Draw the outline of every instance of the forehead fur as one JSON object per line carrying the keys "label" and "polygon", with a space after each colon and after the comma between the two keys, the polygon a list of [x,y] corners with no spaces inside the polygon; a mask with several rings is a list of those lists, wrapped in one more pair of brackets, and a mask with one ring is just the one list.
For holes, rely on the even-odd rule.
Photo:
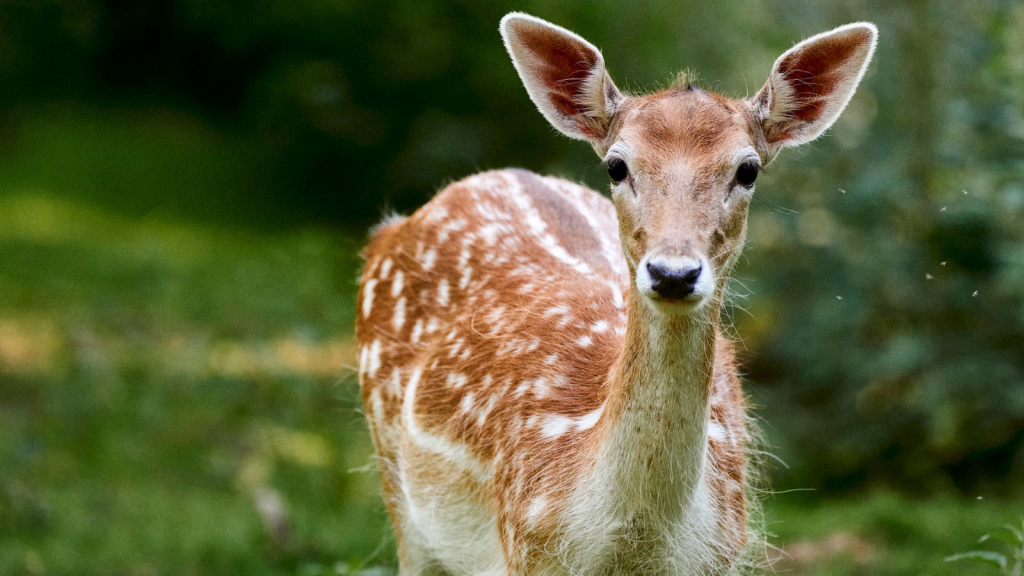
{"label": "forehead fur", "polygon": [[751,110],[741,102],[693,86],[687,85],[628,100],[613,129],[611,143],[615,138],[624,137],[656,150],[692,156],[731,154],[734,147],[746,144],[755,145],[754,119]]}

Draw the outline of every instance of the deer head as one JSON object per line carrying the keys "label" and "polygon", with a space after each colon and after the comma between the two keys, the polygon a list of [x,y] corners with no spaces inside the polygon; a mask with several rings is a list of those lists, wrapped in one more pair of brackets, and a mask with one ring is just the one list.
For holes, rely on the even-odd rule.
{"label": "deer head", "polygon": [[500,29],[508,50],[532,101],[555,128],[568,136],[590,142],[608,170],[624,254],[629,265],[632,286],[654,310],[671,315],[686,315],[720,299],[724,283],[743,248],[748,210],[756,177],[782,148],[812,141],[830,127],[850,100],[867,67],[876,44],[877,30],[871,23],[853,23],[802,41],[777,59],[763,88],[753,98],[736,100],[686,84],[649,95],[634,96],[621,93],[607,73],[601,52],[575,33],[525,14],[511,13],[502,20]]}

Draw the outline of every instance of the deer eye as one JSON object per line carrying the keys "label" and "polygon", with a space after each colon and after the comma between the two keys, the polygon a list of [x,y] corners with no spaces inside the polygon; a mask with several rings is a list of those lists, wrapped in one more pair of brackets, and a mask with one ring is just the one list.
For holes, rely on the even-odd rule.
{"label": "deer eye", "polygon": [[612,158],[607,161],[607,167],[609,175],[613,183],[616,184],[620,183],[628,177],[628,169],[624,161],[618,158]]}
{"label": "deer eye", "polygon": [[751,188],[756,180],[758,174],[761,170],[760,165],[754,162],[744,162],[738,169],[736,175],[736,180],[738,183],[746,188]]}

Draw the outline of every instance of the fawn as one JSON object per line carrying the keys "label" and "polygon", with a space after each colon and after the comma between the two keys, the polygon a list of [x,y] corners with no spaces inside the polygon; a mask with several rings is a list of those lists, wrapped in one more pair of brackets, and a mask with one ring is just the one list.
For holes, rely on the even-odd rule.
{"label": "fawn", "polygon": [[639,97],[620,92],[607,74],[601,52],[574,33],[523,13],[509,13],[500,24],[502,38],[531,99],[546,119],[565,135],[590,142],[610,173],[612,201],[580,185],[519,170],[487,171],[450,185],[410,217],[390,217],[372,232],[357,303],[358,370],[362,393],[398,547],[401,574],[727,574],[741,568],[748,547],[746,414],[732,345],[720,332],[723,289],[745,243],[747,213],[757,175],[780,149],[814,140],[835,121],[854,93],[875,49],[877,29],[869,23],[849,24],[799,43],[777,59],[763,88],[751,99],[734,100],[687,84]]}

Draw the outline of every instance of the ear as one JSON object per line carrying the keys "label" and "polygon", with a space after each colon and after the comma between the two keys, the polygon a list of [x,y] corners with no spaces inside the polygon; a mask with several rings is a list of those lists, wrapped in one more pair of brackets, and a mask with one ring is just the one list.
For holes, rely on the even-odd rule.
{"label": "ear", "polygon": [[795,146],[815,139],[833,124],[852,97],[870,61],[877,42],[877,29],[872,23],[854,23],[817,35],[798,44],[777,59],[765,85],[753,99],[754,111],[761,123],[766,141],[773,155],[782,147]]}
{"label": "ear", "polygon": [[622,97],[605,70],[603,57],[598,49],[579,36],[561,27],[522,13],[510,13],[501,20],[500,30],[506,47],[531,99],[548,121],[561,132],[573,138],[587,140],[597,144],[606,136],[615,110]]}

